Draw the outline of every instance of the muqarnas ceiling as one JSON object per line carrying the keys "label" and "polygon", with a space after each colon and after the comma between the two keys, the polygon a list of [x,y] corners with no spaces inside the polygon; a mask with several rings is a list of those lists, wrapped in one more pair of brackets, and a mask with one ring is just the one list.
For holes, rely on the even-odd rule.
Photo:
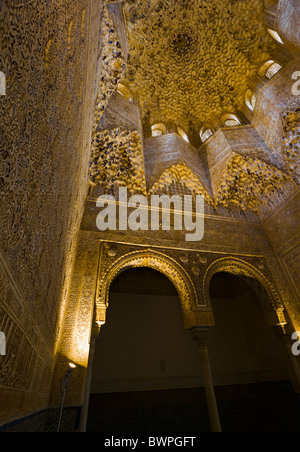
{"label": "muqarnas ceiling", "polygon": [[130,48],[128,65],[126,74],[132,92],[139,100],[143,117],[153,122],[173,123],[184,128],[187,133],[190,129],[199,130],[203,124],[209,125],[215,116],[221,116],[224,112],[233,113],[243,105],[248,85],[248,80],[256,74],[260,66],[270,57],[275,45],[263,21],[263,0],[163,0],[127,0],[125,6]]}

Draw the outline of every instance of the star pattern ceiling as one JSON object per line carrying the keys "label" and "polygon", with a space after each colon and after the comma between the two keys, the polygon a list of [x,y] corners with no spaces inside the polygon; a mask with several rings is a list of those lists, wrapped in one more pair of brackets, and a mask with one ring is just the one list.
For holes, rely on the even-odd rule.
{"label": "star pattern ceiling", "polygon": [[147,118],[152,124],[157,122],[172,123],[184,128],[186,132],[193,129],[199,130],[203,125],[210,125],[212,118],[227,113],[233,113],[240,109],[245,100],[245,94],[248,88],[248,80],[254,76],[261,65],[269,59],[275,45],[263,21],[263,4],[262,0],[133,0],[126,0],[125,11],[128,30],[130,50],[126,76],[133,95],[139,99],[143,118]]}

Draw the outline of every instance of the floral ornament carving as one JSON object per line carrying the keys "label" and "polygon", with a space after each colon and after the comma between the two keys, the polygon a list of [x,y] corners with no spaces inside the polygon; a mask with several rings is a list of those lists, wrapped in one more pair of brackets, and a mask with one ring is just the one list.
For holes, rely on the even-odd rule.
{"label": "floral ornament carving", "polygon": [[130,268],[145,267],[151,268],[158,271],[166,276],[174,285],[178,292],[181,302],[183,315],[189,312],[198,305],[198,300],[196,291],[193,283],[190,277],[177,261],[172,258],[157,251],[151,250],[139,251],[126,254],[112,262],[112,263],[106,271],[104,275],[99,275],[98,290],[97,288],[98,295],[96,303],[96,322],[99,322],[104,309],[108,306],[109,296],[109,289],[114,279],[123,271]]}
{"label": "floral ornament carving", "polygon": [[[94,97],[94,89],[86,85],[90,58],[95,44],[81,38],[81,19],[83,10],[89,11],[89,2],[85,0],[42,2],[35,0],[24,2],[12,0],[8,2],[0,1],[0,71],[4,71],[7,78],[7,95],[0,98],[0,189],[1,193],[0,212],[1,225],[0,238],[1,249],[10,264],[15,278],[24,290],[25,299],[50,349],[57,338],[56,323],[59,317],[60,304],[71,276],[75,239],[79,230],[82,208],[86,194],[86,177],[88,169],[89,139],[91,131],[90,116],[85,107]],[[100,9],[99,5],[99,19],[94,22],[100,26]],[[57,248],[53,249],[53,243],[57,243]],[[55,259],[56,265],[51,265]]]}
{"label": "floral ornament carving", "polygon": [[238,206],[244,210],[249,209],[257,212],[260,205],[281,187],[285,184],[288,178],[285,174],[276,168],[268,165],[258,159],[233,153],[227,167],[223,172],[223,177],[218,191],[216,200],[217,204],[228,206],[233,205]]}

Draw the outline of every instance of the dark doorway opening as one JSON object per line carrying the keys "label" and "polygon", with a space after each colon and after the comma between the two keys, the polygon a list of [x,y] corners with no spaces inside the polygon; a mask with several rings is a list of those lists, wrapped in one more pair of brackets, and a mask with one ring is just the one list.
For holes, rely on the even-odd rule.
{"label": "dark doorway opening", "polygon": [[265,314],[260,301],[260,294],[251,287],[252,281],[226,272],[214,275],[211,282],[210,295],[216,325],[212,331],[209,346],[212,371],[223,430],[232,432],[237,431],[251,432],[292,431],[300,431],[300,407],[299,400],[292,386],[287,368],[287,358],[282,339],[276,334],[275,330],[267,325]]}
{"label": "dark doorway opening", "polygon": [[179,296],[172,283],[162,274],[154,270],[146,268],[138,268],[125,271],[112,283],[106,324],[102,327],[95,354],[87,431],[124,432],[209,431],[209,422],[204,393],[202,387],[201,372],[196,345],[191,336],[184,328]]}
{"label": "dark doorway opening", "polygon": [[[147,268],[126,270],[112,284],[106,324],[102,330],[96,347],[87,431],[114,433],[131,432],[157,433],[162,432],[187,433],[210,432],[210,425],[197,348],[189,332],[184,331],[179,296],[170,281],[160,273]],[[300,408],[299,401],[290,382],[280,339],[271,328],[267,327],[258,296],[244,279],[227,273],[221,273],[214,276],[211,283],[210,293],[216,324],[212,331],[209,346],[210,359],[222,429],[226,432],[256,432],[287,431],[296,432],[300,430]]]}

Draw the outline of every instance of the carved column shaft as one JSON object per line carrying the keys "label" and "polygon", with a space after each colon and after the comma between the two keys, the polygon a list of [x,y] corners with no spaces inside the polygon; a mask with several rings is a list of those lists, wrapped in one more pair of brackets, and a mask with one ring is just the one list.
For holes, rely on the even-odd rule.
{"label": "carved column shaft", "polygon": [[203,379],[204,381],[206,396],[211,426],[212,432],[222,432],[221,427],[215,393],[211,371],[209,356],[208,351],[208,340],[210,329],[193,328],[191,331],[193,339],[197,341],[198,348]]}
{"label": "carved column shaft", "polygon": [[91,386],[93,366],[94,362],[94,357],[96,345],[96,341],[100,333],[100,326],[96,325],[93,329],[90,344],[90,348],[88,366],[86,372],[86,378],[84,386],[84,401],[81,410],[79,430],[81,432],[86,432],[88,415]]}

